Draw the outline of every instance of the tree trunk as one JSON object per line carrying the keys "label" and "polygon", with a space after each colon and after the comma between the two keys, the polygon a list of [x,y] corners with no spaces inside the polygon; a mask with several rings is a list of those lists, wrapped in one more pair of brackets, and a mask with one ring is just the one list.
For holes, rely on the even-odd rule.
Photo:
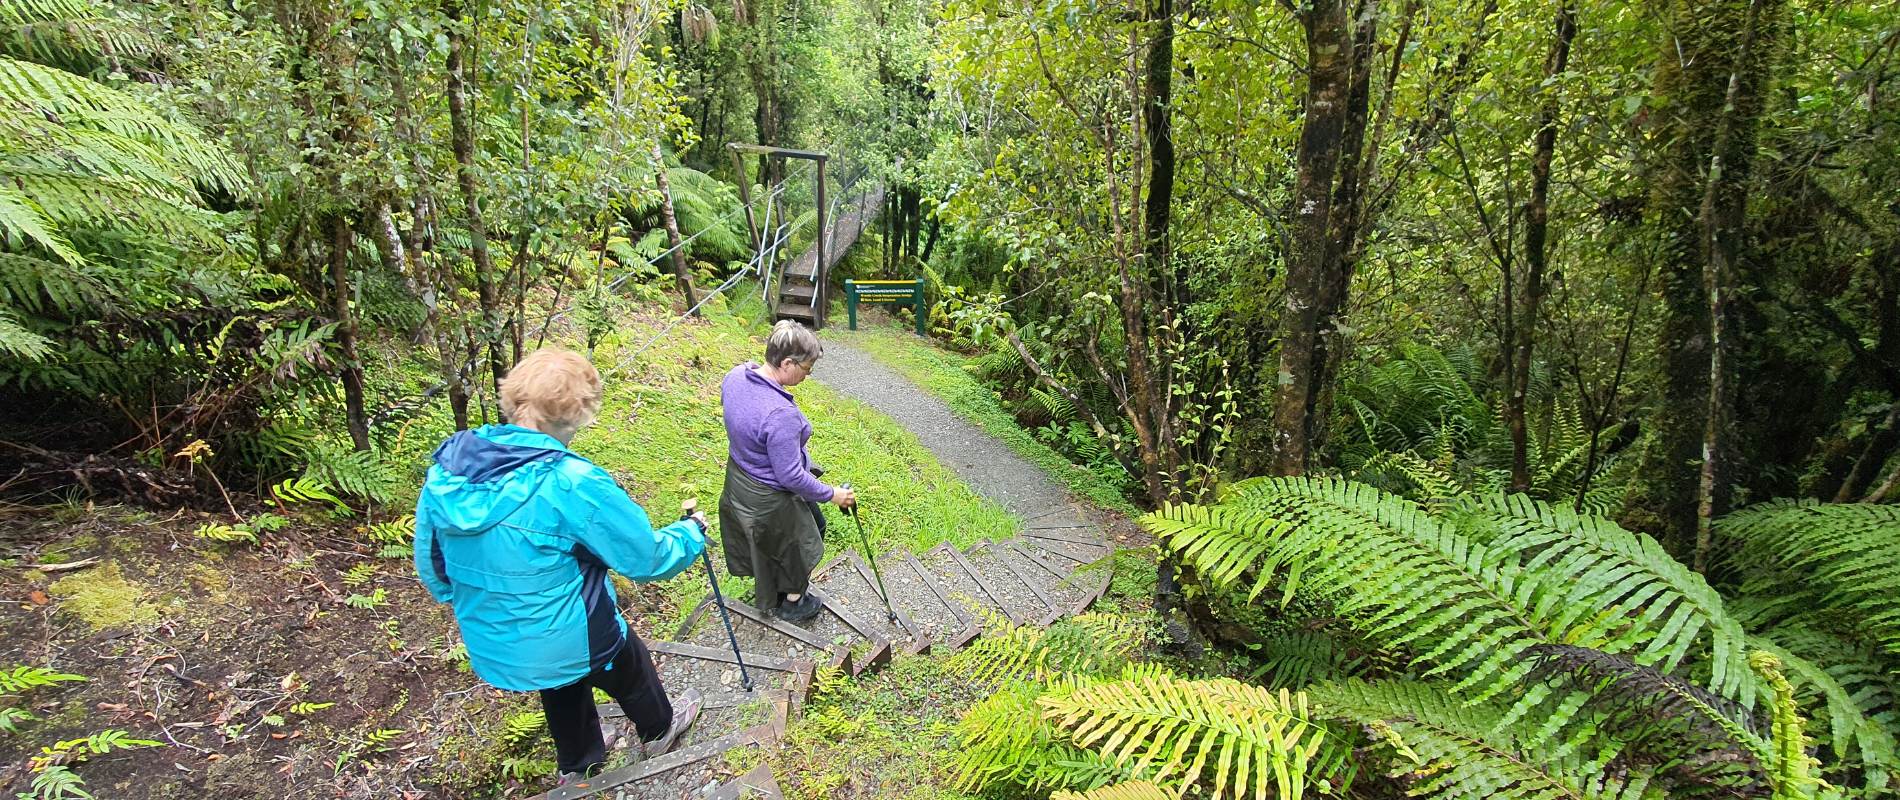
{"label": "tree trunk", "polygon": [[1291,218],[1290,252],[1286,256],[1286,307],[1281,328],[1281,358],[1274,418],[1274,475],[1301,474],[1309,465],[1312,423],[1310,419],[1316,391],[1315,360],[1329,272],[1328,256],[1334,183],[1348,111],[1351,39],[1344,0],[1315,0],[1300,16],[1306,34],[1308,81]]}
{"label": "tree trunk", "polygon": [[656,141],[652,154],[656,169],[655,177],[657,187],[662,197],[661,210],[663,225],[666,232],[674,271],[686,308],[697,317],[696,302],[685,254],[681,245],[682,238],[677,222],[673,196],[663,152],[660,146]]}
{"label": "tree trunk", "polygon": [[1709,339],[1708,390],[1702,446],[1703,466],[1699,476],[1693,568],[1706,572],[1711,552],[1713,520],[1729,512],[1732,503],[1735,397],[1733,355],[1732,298],[1738,287],[1737,272],[1746,215],[1747,183],[1771,60],[1763,55],[1774,48],[1780,7],[1786,0],[1750,0],[1741,30],[1741,43],[1725,82],[1723,102],[1711,151],[1700,211],[1704,289],[1709,301]]}
{"label": "tree trunk", "polygon": [[451,129],[451,148],[457,164],[456,177],[462,195],[477,283],[478,299],[483,322],[481,336],[487,350],[492,382],[498,399],[500,383],[508,368],[502,348],[502,319],[495,272],[481,210],[475,172],[475,136],[468,108],[464,61],[465,40],[460,0],[447,0],[443,5],[443,12],[451,22],[446,27],[448,48],[446,70]]}
{"label": "tree trunk", "polygon": [[[1670,14],[1670,31],[1661,50],[1654,94],[1658,101],[1655,138],[1663,147],[1654,157],[1649,216],[1661,231],[1661,314],[1659,343],[1663,382],[1660,411],[1653,418],[1654,437],[1640,467],[1642,491],[1629,502],[1634,524],[1653,530],[1670,551],[1687,560],[1693,551],[1702,504],[1702,478],[1694,466],[1701,463],[1710,425],[1712,305],[1706,276],[1705,219],[1701,212],[1713,178],[1740,191],[1736,176],[1747,171],[1747,159],[1726,158],[1725,175],[1706,175],[1716,153],[1716,131],[1723,127],[1730,83],[1750,108],[1759,109],[1758,89],[1766,64],[1740,64],[1735,54],[1737,34],[1747,38],[1755,15],[1750,0],[1676,0]],[[1736,116],[1752,132],[1754,111]],[[1783,0],[1753,0],[1778,4]]]}
{"label": "tree trunk", "polygon": [[330,259],[331,297],[337,325],[336,336],[341,362],[341,382],[344,390],[347,424],[354,448],[359,451],[369,451],[370,445],[365,398],[363,368],[357,348],[358,328],[351,306],[352,291],[349,276],[349,254],[354,245],[354,235],[348,220],[340,213],[330,218],[331,238]]}
{"label": "tree trunk", "polygon": [[1337,376],[1349,345],[1344,333],[1350,287],[1363,239],[1364,203],[1362,173],[1366,166],[1365,138],[1369,119],[1371,66],[1377,43],[1377,26],[1380,16],[1377,0],[1362,0],[1353,29],[1345,121],[1341,129],[1339,167],[1328,225],[1326,268],[1322,283],[1313,361],[1312,395],[1307,414],[1308,463],[1323,450],[1326,440]]}
{"label": "tree trunk", "polygon": [[1833,502],[1852,502],[1875,477],[1891,456],[1900,440],[1900,404],[1895,404],[1889,411],[1880,427],[1873,432],[1858,458],[1854,460],[1852,468],[1842,481],[1833,498]]}
{"label": "tree trunk", "polygon": [[1511,379],[1505,415],[1512,442],[1511,492],[1526,492],[1532,484],[1528,460],[1527,403],[1536,327],[1545,290],[1544,281],[1548,260],[1548,222],[1550,181],[1561,107],[1557,82],[1565,71],[1576,30],[1575,9],[1572,0],[1564,0],[1558,11],[1554,27],[1555,36],[1545,67],[1544,99],[1539,112],[1531,169],[1532,185],[1525,216],[1524,259],[1526,271],[1520,318],[1515,321]]}

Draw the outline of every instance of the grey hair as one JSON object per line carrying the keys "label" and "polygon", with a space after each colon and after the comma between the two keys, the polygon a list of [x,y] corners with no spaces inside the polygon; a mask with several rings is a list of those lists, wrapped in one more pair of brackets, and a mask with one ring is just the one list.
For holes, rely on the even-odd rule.
{"label": "grey hair", "polygon": [[765,351],[766,365],[776,368],[787,358],[802,365],[809,365],[822,355],[823,348],[815,334],[799,322],[792,320],[781,320],[775,324],[767,340]]}

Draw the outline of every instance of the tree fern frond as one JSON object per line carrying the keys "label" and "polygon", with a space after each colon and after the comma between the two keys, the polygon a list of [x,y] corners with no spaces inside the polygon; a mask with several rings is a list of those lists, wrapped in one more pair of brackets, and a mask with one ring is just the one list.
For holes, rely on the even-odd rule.
{"label": "tree fern frond", "polygon": [[[1753,703],[1752,673],[1746,665],[1746,637],[1741,624],[1728,614],[1722,599],[1701,575],[1674,559],[1653,538],[1626,530],[1604,518],[1582,514],[1520,495],[1474,497],[1460,504],[1454,515],[1462,522],[1496,530],[1495,547],[1520,554],[1527,570],[1554,571],[1564,589],[1560,596],[1538,600],[1573,609],[1629,609],[1642,626],[1657,633],[1628,654],[1638,662],[1673,671],[1692,655],[1706,655],[1717,692],[1746,706]],[[1706,649],[1697,647],[1706,638]]]}
{"label": "tree fern frond", "polygon": [[45,337],[24,327],[17,316],[9,309],[0,307],[0,354],[23,361],[36,362],[44,360],[52,351],[52,342]]}
{"label": "tree fern frond", "polygon": [[1816,599],[1839,614],[1852,616],[1847,628],[1870,639],[1890,657],[1900,655],[1900,507],[1869,504],[1824,504],[1812,501],[1764,503],[1732,514],[1716,522],[1716,533],[1741,542],[1740,552],[1730,558],[1744,570],[1779,570],[1799,577],[1800,582],[1814,588]]}
{"label": "tree fern frond", "polygon": [[1038,702],[1055,723],[1069,732],[1077,745],[1094,750],[1140,777],[1162,783],[1194,784],[1205,776],[1212,782],[1212,798],[1274,797],[1297,800],[1313,780],[1326,778],[1338,768],[1346,749],[1324,725],[1313,720],[1304,695],[1282,691],[1277,693],[1229,679],[1188,680],[1165,675],[1150,675],[1129,680],[1065,687],[1044,695]]}
{"label": "tree fern frond", "polygon": [[1580,757],[1558,759],[1524,749],[1515,728],[1499,727],[1506,710],[1496,703],[1466,703],[1445,685],[1405,681],[1368,682],[1352,680],[1311,686],[1308,691],[1317,713],[1366,726],[1374,731],[1376,740],[1397,752],[1393,776],[1409,782],[1411,795],[1450,798],[1485,798],[1492,800],[1631,800],[1663,797],[1663,790],[1652,783],[1652,774],[1635,768],[1622,775],[1607,776]]}
{"label": "tree fern frond", "polygon": [[20,25],[38,22],[63,20],[89,16],[95,13],[94,5],[87,0],[0,0],[0,25]]}
{"label": "tree fern frond", "polygon": [[111,313],[117,300],[117,292],[96,277],[84,264],[76,265],[25,254],[0,252],[0,303],[18,308],[33,314],[41,314],[49,310],[63,314],[75,314],[87,311]]}
{"label": "tree fern frond", "polygon": [[1177,795],[1166,792],[1152,783],[1144,781],[1136,781],[1096,789],[1084,792],[1075,792],[1059,791],[1053,794],[1051,800],[1176,800]]}
{"label": "tree fern frond", "polygon": [[59,230],[58,223],[30,196],[16,188],[0,185],[0,243],[12,247],[38,246],[69,264],[79,264],[83,259]]}
{"label": "tree fern frond", "polygon": [[1074,746],[1065,735],[1045,718],[1036,702],[1043,690],[1039,685],[1019,682],[1004,685],[966,712],[958,725],[958,746],[954,758],[960,786],[971,787],[1002,782],[1040,790],[1055,788],[1087,789],[1127,780],[1131,775],[1096,753]]}

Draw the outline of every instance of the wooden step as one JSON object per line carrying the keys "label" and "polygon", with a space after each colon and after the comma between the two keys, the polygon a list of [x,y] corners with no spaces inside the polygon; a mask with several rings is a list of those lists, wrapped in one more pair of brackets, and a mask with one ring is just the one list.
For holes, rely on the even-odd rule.
{"label": "wooden step", "polygon": [[[813,584],[828,603],[845,610],[868,627],[870,632],[887,640],[908,653],[917,653],[928,649],[932,642],[905,610],[893,603],[889,612],[876,585],[876,577],[867,563],[854,552],[847,552],[830,564],[828,569],[814,574]],[[888,565],[879,564],[881,570]]]}
{"label": "wooden step", "polygon": [[1046,558],[1018,539],[997,544],[996,548],[1018,562],[1024,570],[1030,572],[1043,582],[1045,592],[1055,600],[1065,615],[1081,614],[1105,592],[1112,577],[1112,564],[1104,562],[1080,566],[1068,564],[1060,559]]}
{"label": "wooden step", "polygon": [[[805,660],[820,664],[835,663],[845,649],[803,628],[784,622],[749,605],[728,598],[725,606],[741,651],[794,660]],[[674,640],[706,647],[729,649],[731,645],[724,624],[708,597],[692,612],[674,636]]]}
{"label": "wooden step", "polygon": [[987,577],[970,564],[963,554],[946,545],[939,545],[920,557],[920,562],[944,589],[952,602],[964,605],[968,615],[982,622],[975,609],[983,609],[1003,616],[1016,624],[1029,624],[1031,620],[1019,619],[1000,598],[1000,592],[989,586]]}
{"label": "wooden step", "polygon": [[781,303],[776,310],[775,315],[777,319],[792,319],[805,324],[809,327],[814,325],[816,317],[815,310],[809,305],[802,305],[791,303]]}
{"label": "wooden step", "polygon": [[1027,563],[1017,564],[1021,559],[1012,559],[987,539],[970,548],[966,555],[968,562],[983,574],[1002,602],[1010,608],[1011,616],[1023,624],[1045,627],[1064,616],[1064,609],[1042,586],[1043,581],[1029,571]]}
{"label": "wooden step", "polygon": [[811,306],[816,293],[816,287],[809,284],[802,285],[788,283],[781,286],[779,295],[781,303],[792,302],[799,305]]}
{"label": "wooden step", "polygon": [[705,800],[783,800],[783,795],[768,765],[761,764],[749,772],[721,785],[705,796]]}
{"label": "wooden step", "polygon": [[1024,547],[1053,563],[1064,563],[1078,566],[1091,564],[1113,555],[1113,548],[1105,542],[1086,538],[1077,531],[1043,530],[1022,530],[1017,540]]}
{"label": "wooden step", "polygon": [[980,634],[981,628],[965,606],[951,597],[949,589],[908,551],[896,550],[881,557],[885,580],[895,602],[922,630],[931,639],[933,648],[956,650],[966,645]]}

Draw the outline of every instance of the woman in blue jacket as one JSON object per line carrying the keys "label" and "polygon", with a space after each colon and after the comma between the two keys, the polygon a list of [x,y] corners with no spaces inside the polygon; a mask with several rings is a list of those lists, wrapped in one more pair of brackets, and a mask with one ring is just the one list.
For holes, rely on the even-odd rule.
{"label": "woman in blue jacket", "polygon": [[452,605],[475,674],[501,690],[538,691],[556,747],[562,784],[591,774],[604,764],[611,743],[604,737],[590,689],[598,687],[618,701],[634,724],[648,756],[666,752],[697,715],[701,699],[694,689],[669,703],[647,649],[620,618],[608,570],[641,582],[667,579],[690,567],[705,546],[706,521],[701,514],[658,529],[605,470],[568,450],[566,444],[599,413],[602,386],[597,370],[578,354],[550,347],[531,354],[513,368],[501,386],[501,405],[511,422],[453,434],[437,449],[416,509],[415,563],[422,582],[437,600]]}

